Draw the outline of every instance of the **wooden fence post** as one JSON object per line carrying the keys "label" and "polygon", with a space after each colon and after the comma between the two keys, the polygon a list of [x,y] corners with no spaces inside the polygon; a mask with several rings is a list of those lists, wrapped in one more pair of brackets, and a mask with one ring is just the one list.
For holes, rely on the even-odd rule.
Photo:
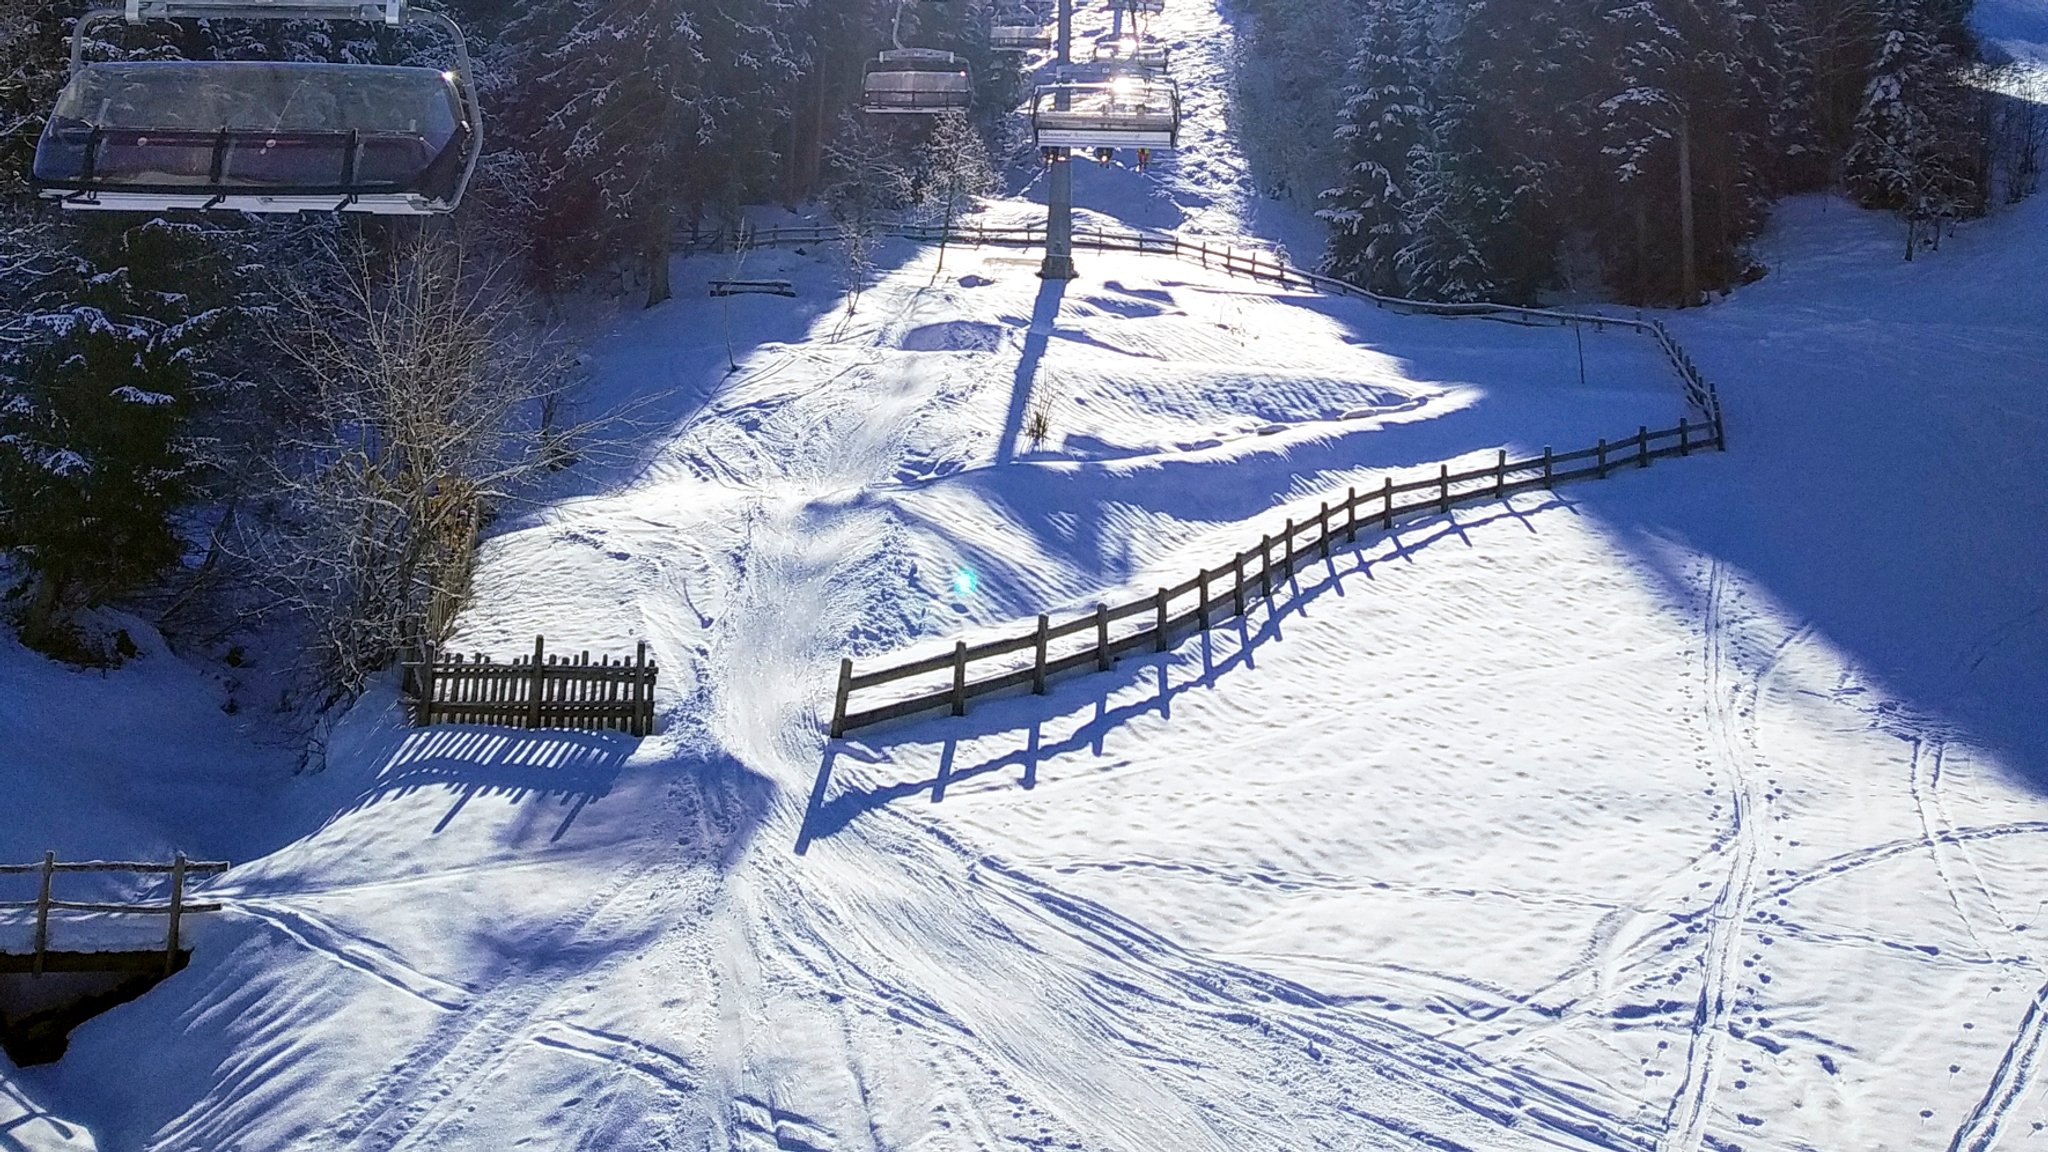
{"label": "wooden fence post", "polygon": [[1347,511],[1347,543],[1355,543],[1357,532],[1357,508],[1358,500],[1356,486],[1347,489],[1346,507]]}
{"label": "wooden fence post", "polygon": [[1322,558],[1327,562],[1330,558],[1331,553],[1330,534],[1328,521],[1330,508],[1327,501],[1323,501],[1321,507],[1318,520],[1318,534]]}
{"label": "wooden fence post", "polygon": [[1440,464],[1440,513],[1447,513],[1450,509],[1450,502],[1448,472],[1448,464]]}
{"label": "wooden fence post", "polygon": [[1604,437],[1598,441],[1597,450],[1597,479],[1605,479],[1607,475],[1607,442]]}
{"label": "wooden fence post", "polygon": [[1244,593],[1245,577],[1243,569],[1244,553],[1238,553],[1234,555],[1233,566],[1234,581],[1233,592],[1234,614],[1239,617],[1243,616],[1245,612]]}
{"label": "wooden fence post", "polygon": [[541,723],[541,702],[545,673],[543,664],[544,644],[544,636],[537,636],[533,654],[533,665],[530,683],[530,698],[528,703],[526,728],[533,729],[539,728]]}
{"label": "wooden fence post", "polygon": [[1158,589],[1156,600],[1156,617],[1155,628],[1156,634],[1155,651],[1164,652],[1168,650],[1168,598],[1167,589],[1163,588]]}
{"label": "wooden fence post", "polygon": [[1551,446],[1545,445],[1543,459],[1543,482],[1546,490],[1554,489],[1553,470],[1553,452]]}
{"label": "wooden fence post", "polygon": [[953,670],[952,714],[956,716],[964,716],[966,711],[966,694],[967,648],[965,640],[956,641]]}
{"label": "wooden fence post", "polygon": [[1201,630],[1206,633],[1210,628],[1210,594],[1209,583],[1210,573],[1205,568],[1200,574],[1198,581],[1199,600],[1198,619]]}
{"label": "wooden fence post", "polygon": [[1639,431],[1637,439],[1637,468],[1648,468],[1650,461],[1647,439],[1647,425],[1639,425]]}
{"label": "wooden fence post", "polygon": [[633,736],[652,736],[654,729],[654,679],[649,670],[646,641],[636,643],[636,668],[634,694],[636,705],[636,725],[632,731]]}
{"label": "wooden fence post", "polygon": [[1393,480],[1390,476],[1385,478],[1382,496],[1383,500],[1383,531],[1390,531],[1393,526],[1394,505]]}
{"label": "wooden fence post", "polygon": [[1033,679],[1033,693],[1039,695],[1046,695],[1046,670],[1049,640],[1049,617],[1045,614],[1039,614],[1038,621]]}
{"label": "wooden fence post", "polygon": [[1689,456],[1690,444],[1689,423],[1687,418],[1682,416],[1679,425],[1679,444],[1681,456]]}
{"label": "wooden fence post", "polygon": [[170,907],[164,970],[165,978],[175,971],[180,946],[180,919],[182,912],[186,863],[186,856],[180,851],[175,855],[172,870]]}
{"label": "wooden fence post", "polygon": [[1498,454],[1496,472],[1496,499],[1504,498],[1505,490],[1505,475],[1507,468],[1507,453],[1506,449],[1499,449]]}
{"label": "wooden fence post", "polygon": [[833,716],[828,734],[835,739],[844,736],[846,711],[850,695],[853,670],[853,660],[849,657],[842,657],[838,684],[836,692]]}
{"label": "wooden fence post", "polygon": [[1107,604],[1099,603],[1096,608],[1098,671],[1109,671],[1112,666],[1109,650],[1109,627]]}
{"label": "wooden fence post", "polygon": [[1270,602],[1272,594],[1270,554],[1271,540],[1270,535],[1262,535],[1262,546],[1260,555],[1261,563],[1260,568],[1261,588],[1262,596]]}
{"label": "wooden fence post", "polygon": [[39,977],[43,973],[44,957],[48,943],[48,918],[50,909],[52,881],[56,863],[56,854],[54,850],[46,851],[40,874],[39,894],[37,899],[31,975]]}
{"label": "wooden fence post", "polygon": [[422,727],[432,725],[433,711],[436,687],[435,670],[437,656],[436,645],[430,639],[422,644],[423,656],[418,680],[420,697],[415,715],[415,726]]}

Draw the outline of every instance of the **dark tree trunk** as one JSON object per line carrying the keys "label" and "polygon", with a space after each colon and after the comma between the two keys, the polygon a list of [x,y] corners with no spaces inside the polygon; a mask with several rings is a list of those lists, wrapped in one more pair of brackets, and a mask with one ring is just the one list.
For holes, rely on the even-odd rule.
{"label": "dark tree trunk", "polygon": [[651,213],[649,234],[645,238],[647,289],[646,307],[651,308],[671,299],[670,264],[672,233],[668,206],[664,203]]}
{"label": "dark tree trunk", "polygon": [[57,638],[64,620],[63,605],[68,582],[60,573],[45,573],[36,580],[34,591],[24,615],[21,631],[21,641],[29,648],[45,652]]}

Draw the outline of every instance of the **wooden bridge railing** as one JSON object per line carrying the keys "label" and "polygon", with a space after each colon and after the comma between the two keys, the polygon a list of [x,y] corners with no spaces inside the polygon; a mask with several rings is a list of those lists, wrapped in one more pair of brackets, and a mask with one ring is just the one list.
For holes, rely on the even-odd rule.
{"label": "wooden bridge railing", "polygon": [[[0,866],[0,874],[37,874],[41,880],[35,901],[0,902],[0,910],[33,909],[36,915],[30,965],[30,975],[41,976],[50,954],[50,913],[54,911],[168,916],[164,964],[165,976],[175,969],[180,950],[181,917],[188,914],[216,912],[222,908],[218,903],[191,903],[184,898],[187,877],[218,874],[231,867],[227,862],[189,861],[181,852],[168,864],[97,861],[59,862],[55,851],[49,851],[39,863]],[[92,873],[169,874],[170,894],[167,904],[84,902],[57,900],[52,893],[57,873]]]}

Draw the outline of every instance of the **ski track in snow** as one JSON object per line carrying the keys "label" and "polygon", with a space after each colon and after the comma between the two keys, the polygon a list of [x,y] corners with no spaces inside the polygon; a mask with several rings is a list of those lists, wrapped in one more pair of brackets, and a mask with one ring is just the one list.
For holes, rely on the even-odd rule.
{"label": "ski track in snow", "polygon": [[1949,1152],[1989,1152],[1997,1144],[2001,1128],[2019,1101],[2031,1087],[2044,1047],[2048,1042],[2048,984],[2043,984],[2028,1004],[2011,1043],[2006,1047],[1984,1096],[1956,1131],[1949,1145]]}
{"label": "ski track in snow", "polygon": [[1756,822],[1762,818],[1762,797],[1754,782],[1756,750],[1754,728],[1758,694],[1775,658],[1761,670],[1742,668],[1740,623],[1733,620],[1735,592],[1720,562],[1710,562],[1706,580],[1701,641],[1705,702],[1716,765],[1726,770],[1731,813],[1727,873],[1707,920],[1707,938],[1701,962],[1700,991],[1688,1047],[1685,1073],[1668,1115],[1662,1152],[1691,1152],[1700,1147],[1711,1112],[1740,971],[1735,959],[1753,895],[1758,850]]}
{"label": "ski track in snow", "polygon": [[223,901],[227,912],[242,914],[261,921],[304,948],[323,955],[341,965],[366,974],[437,1007],[457,1012],[469,1007],[477,990],[459,986],[419,971],[375,941],[348,932],[303,909],[290,908],[277,901],[245,899]]}

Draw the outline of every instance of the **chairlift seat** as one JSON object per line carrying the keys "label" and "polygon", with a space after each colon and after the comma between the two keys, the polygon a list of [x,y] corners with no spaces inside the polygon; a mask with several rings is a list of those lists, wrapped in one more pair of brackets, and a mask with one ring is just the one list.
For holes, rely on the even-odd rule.
{"label": "chairlift seat", "polygon": [[966,64],[952,52],[914,48],[883,51],[865,74],[863,89],[863,111],[874,114],[933,114],[970,108],[972,101],[972,83]]}
{"label": "chairlift seat", "polygon": [[1091,48],[1091,60],[1096,63],[1125,66],[1119,70],[1161,74],[1169,67],[1170,49],[1168,45],[1134,39],[1129,37],[1106,37],[1096,41]]}
{"label": "chairlift seat", "polygon": [[998,23],[990,27],[989,42],[991,50],[999,52],[1027,52],[1048,50],[1055,46],[1056,30],[1046,24],[1021,23]]}
{"label": "chairlift seat", "polygon": [[1164,0],[1108,0],[1108,11],[1147,15],[1164,13]]}
{"label": "chairlift seat", "polygon": [[1038,148],[1143,148],[1162,150],[1176,147],[1180,114],[1177,87],[1169,80],[1153,77],[1125,76],[1101,82],[1074,82],[1045,85],[1037,89],[1032,99],[1032,122]]}
{"label": "chairlift seat", "polygon": [[38,146],[32,177],[41,194],[73,208],[131,210],[226,208],[264,213],[338,209],[393,214],[447,211],[458,195],[473,134],[454,75],[429,68],[271,62],[135,62],[84,65],[67,84]]}

